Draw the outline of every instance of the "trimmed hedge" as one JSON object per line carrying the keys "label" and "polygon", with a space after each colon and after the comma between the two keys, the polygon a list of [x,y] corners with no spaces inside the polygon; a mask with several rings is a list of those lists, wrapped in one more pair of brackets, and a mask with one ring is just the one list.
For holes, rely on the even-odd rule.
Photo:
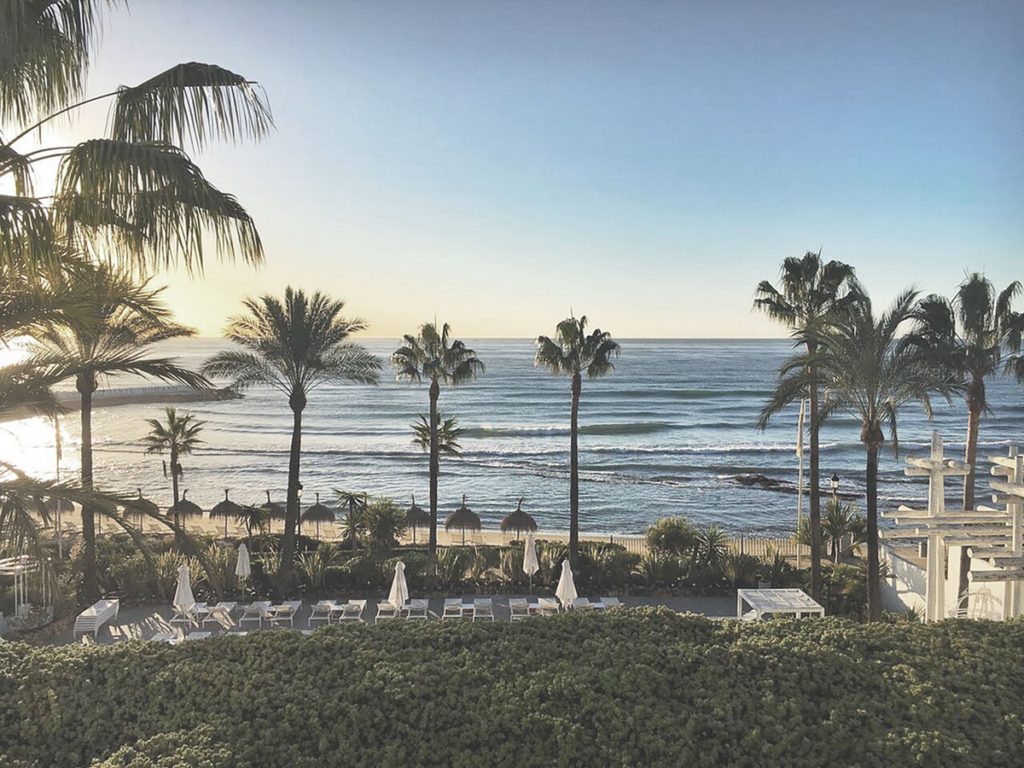
{"label": "trimmed hedge", "polygon": [[0,765],[11,766],[387,766],[982,766],[989,768],[1024,764],[1024,653],[1024,622],[860,625],[837,619],[751,623],[713,621],[657,608],[596,615],[567,615],[508,624],[431,622],[325,628],[308,637],[282,630],[171,646],[133,642],[109,647],[0,645]]}

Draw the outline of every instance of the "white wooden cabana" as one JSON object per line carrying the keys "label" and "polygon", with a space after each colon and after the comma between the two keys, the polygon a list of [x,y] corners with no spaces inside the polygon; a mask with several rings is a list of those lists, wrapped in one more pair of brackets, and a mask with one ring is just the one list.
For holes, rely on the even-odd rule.
{"label": "white wooden cabana", "polygon": [[0,575],[14,577],[14,620],[22,620],[27,618],[33,605],[43,608],[49,608],[52,603],[53,594],[47,569],[42,567],[38,561],[26,555],[17,556],[0,559]]}
{"label": "white wooden cabana", "polygon": [[[1017,587],[1013,587],[1013,600],[1007,600],[989,588],[974,589],[973,584],[999,581],[1015,583],[1024,578],[1024,559],[1021,554],[1021,530],[1019,504],[1007,503],[1005,509],[983,506],[969,510],[947,510],[945,504],[945,481],[947,477],[963,477],[971,472],[970,464],[944,458],[942,438],[934,431],[930,456],[926,458],[908,458],[905,473],[910,477],[929,477],[928,505],[925,510],[902,505],[896,512],[883,514],[895,522],[893,530],[882,533],[886,538],[923,540],[927,542],[925,621],[935,621],[952,616],[967,615],[971,600],[986,604],[982,615],[994,618],[1007,618],[1019,614]],[[1016,449],[1011,449],[1011,458],[993,457],[993,472],[1012,478],[1020,469]],[[965,546],[972,560],[968,578],[972,585],[967,595],[959,594],[961,578],[961,551]],[[1006,495],[995,499],[1024,499],[1024,484],[1015,485],[1012,481],[1005,483],[992,483]],[[996,604],[1000,615],[992,615]]]}

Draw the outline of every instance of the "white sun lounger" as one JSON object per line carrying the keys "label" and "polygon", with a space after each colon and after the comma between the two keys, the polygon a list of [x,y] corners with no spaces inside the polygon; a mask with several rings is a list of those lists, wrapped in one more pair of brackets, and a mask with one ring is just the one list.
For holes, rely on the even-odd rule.
{"label": "white sun lounger", "polygon": [[538,600],[537,606],[535,612],[543,616],[556,615],[559,613],[560,607],[558,600],[554,598],[540,597]]}
{"label": "white sun lounger", "polygon": [[339,617],[339,622],[350,621],[364,621],[362,615],[366,607],[367,600],[362,599],[360,600],[348,600],[341,608],[341,613]]}
{"label": "white sun lounger", "polygon": [[375,623],[378,623],[383,620],[394,619],[399,618],[399,608],[387,600],[377,603],[377,612],[375,618]]}
{"label": "white sun lounger", "polygon": [[92,632],[95,638],[103,624],[117,616],[119,608],[119,599],[106,599],[98,601],[81,613],[76,619],[73,631],[73,637],[81,633]]}
{"label": "white sun lounger", "polygon": [[605,610],[623,607],[618,597],[600,597],[600,607]]}
{"label": "white sun lounger", "polygon": [[455,618],[463,618],[463,602],[461,598],[445,598],[443,606],[442,619]]}
{"label": "white sun lounger", "polygon": [[302,600],[289,600],[277,605],[271,605],[269,619],[272,626],[276,626],[287,621],[289,626],[294,626],[294,618],[302,606]]}
{"label": "white sun lounger", "polygon": [[307,621],[307,626],[311,628],[315,621],[322,621],[329,625],[333,615],[340,610],[339,604],[333,600],[321,600],[311,606],[310,614]]}
{"label": "white sun lounger", "polygon": [[524,598],[509,598],[510,621],[514,621],[518,619],[528,618],[530,615],[528,599]]}
{"label": "white sun lounger", "polygon": [[226,602],[222,601],[211,607],[209,607],[207,616],[203,620],[203,626],[210,622],[224,622],[231,625],[232,617],[232,613],[237,607],[237,602]]}
{"label": "white sun lounger", "polygon": [[493,604],[491,597],[477,598],[473,600],[473,615],[472,620],[474,621],[478,618],[494,621]]}
{"label": "white sun lounger", "polygon": [[407,620],[427,620],[429,604],[428,600],[424,599],[411,599],[402,607]]}
{"label": "white sun lounger", "polygon": [[240,628],[246,621],[255,622],[261,627],[263,620],[269,618],[271,606],[271,601],[256,601],[243,607],[241,616],[238,623]]}
{"label": "white sun lounger", "polygon": [[585,611],[593,611],[595,607],[588,597],[577,597],[572,601],[571,608],[574,610]]}

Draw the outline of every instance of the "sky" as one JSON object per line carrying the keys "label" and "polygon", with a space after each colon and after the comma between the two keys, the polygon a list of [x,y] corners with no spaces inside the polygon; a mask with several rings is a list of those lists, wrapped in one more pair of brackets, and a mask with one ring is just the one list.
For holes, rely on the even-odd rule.
{"label": "sky", "polygon": [[[396,336],[436,317],[464,338],[537,336],[573,311],[619,337],[767,337],[784,333],[749,308],[757,281],[776,278],[781,259],[821,248],[823,256],[851,263],[879,304],[907,286],[949,295],[968,270],[983,270],[1000,286],[1024,274],[1024,2],[657,2],[433,2],[272,2],[261,0],[139,1],[110,13],[88,92],[139,82],[183,60],[216,63],[261,83],[272,105],[277,129],[260,144],[215,145],[194,156],[214,184],[237,195],[257,221],[267,251],[261,270],[210,259],[201,279],[177,271],[158,275],[180,320],[213,337],[247,295],[282,292],[285,285],[327,291],[369,322],[369,336]],[[102,129],[106,115],[102,105],[62,131],[81,139]]]}

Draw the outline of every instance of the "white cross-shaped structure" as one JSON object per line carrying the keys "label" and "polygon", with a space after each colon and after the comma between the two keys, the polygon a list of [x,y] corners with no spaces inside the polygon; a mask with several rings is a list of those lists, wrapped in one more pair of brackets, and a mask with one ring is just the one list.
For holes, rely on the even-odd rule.
{"label": "white cross-shaped structure", "polygon": [[971,473],[971,466],[963,462],[944,458],[943,440],[936,431],[932,433],[931,455],[927,458],[907,458],[906,476],[929,477],[929,495],[927,509],[921,510],[902,505],[896,513],[887,514],[895,521],[894,538],[915,538],[927,540],[925,621],[936,621],[946,617],[957,608],[957,594],[960,578],[959,556],[950,557],[948,579],[954,586],[952,595],[947,595],[947,548],[967,546],[997,546],[1004,543],[1009,533],[1006,514],[998,510],[982,507],[976,510],[947,511],[945,504],[945,481],[947,477],[962,477]]}

